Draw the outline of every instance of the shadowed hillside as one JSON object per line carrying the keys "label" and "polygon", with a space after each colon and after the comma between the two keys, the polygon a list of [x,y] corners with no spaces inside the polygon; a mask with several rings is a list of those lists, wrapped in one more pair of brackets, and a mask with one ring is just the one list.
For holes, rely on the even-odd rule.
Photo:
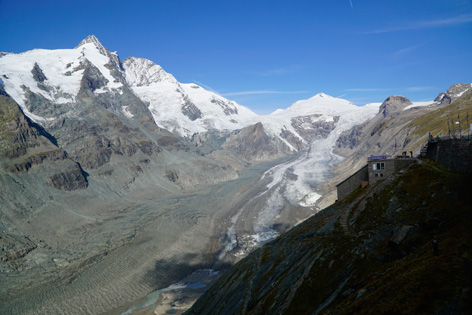
{"label": "shadowed hillside", "polygon": [[[377,314],[386,313],[431,314],[437,312],[465,314],[472,308],[472,254],[471,245],[472,217],[471,174],[463,175],[452,172],[435,163],[423,161],[373,186],[369,186],[355,191],[345,199],[322,211],[277,239],[258,250],[227,271],[225,275],[199,299],[186,314],[353,314]],[[439,255],[433,253],[432,240],[436,237],[439,242]]]}

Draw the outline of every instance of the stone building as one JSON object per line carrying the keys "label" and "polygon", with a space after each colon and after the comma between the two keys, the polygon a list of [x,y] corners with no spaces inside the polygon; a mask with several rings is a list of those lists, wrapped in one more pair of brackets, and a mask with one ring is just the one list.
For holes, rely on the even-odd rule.
{"label": "stone building", "polygon": [[416,158],[408,157],[406,155],[402,155],[395,158],[383,157],[372,157],[368,158],[368,179],[369,183],[374,184],[380,180],[393,174],[397,172],[401,169],[411,164],[416,162]]}
{"label": "stone building", "polygon": [[425,151],[423,155],[425,157],[440,163],[449,169],[462,172],[472,172],[472,139],[469,137],[464,137],[459,139],[439,138],[430,139],[425,147]]}
{"label": "stone building", "polygon": [[[374,184],[383,179],[397,172],[408,165],[416,162],[416,158],[413,158],[411,151],[409,157],[404,151],[403,155],[393,158],[390,156],[370,156],[367,160],[367,164],[355,173],[342,182],[336,185],[338,197],[338,201],[344,198],[357,188],[362,186],[363,187],[369,184]],[[472,172],[472,138],[470,136],[459,138],[430,138],[421,150],[421,156],[425,157],[440,163],[449,169],[462,172]]]}
{"label": "stone building", "polygon": [[343,199],[358,187],[364,187],[369,184],[374,184],[383,179],[397,172],[408,165],[416,162],[416,158],[409,156],[407,156],[405,152],[403,155],[392,158],[389,156],[370,156],[368,159],[367,164],[360,169],[355,173],[342,182],[335,186],[337,189],[338,201]]}
{"label": "stone building", "polygon": [[368,165],[366,165],[360,169],[355,173],[340,183],[336,185],[337,190],[337,194],[338,200],[342,200],[353,191],[360,186],[365,187],[369,183],[368,178],[369,178],[368,169]]}

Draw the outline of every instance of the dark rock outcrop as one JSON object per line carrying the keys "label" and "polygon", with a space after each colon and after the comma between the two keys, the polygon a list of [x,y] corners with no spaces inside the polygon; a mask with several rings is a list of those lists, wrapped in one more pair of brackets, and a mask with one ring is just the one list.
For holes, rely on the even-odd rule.
{"label": "dark rock outcrop", "polygon": [[396,114],[402,111],[407,106],[412,104],[410,100],[404,96],[400,96],[396,95],[397,96],[391,96],[386,99],[381,105],[379,109],[379,113],[382,113],[384,117],[385,117]]}
{"label": "dark rock outcrop", "polygon": [[446,105],[450,104],[461,96],[468,92],[468,91],[472,90],[472,84],[468,83],[458,83],[460,84],[455,84],[449,88],[446,92],[442,92],[436,97],[434,101],[439,103],[442,105]]}
{"label": "dark rock outcrop", "polygon": [[249,162],[271,160],[277,157],[281,157],[290,152],[290,148],[285,144],[278,142],[279,140],[269,137],[265,131],[261,122],[234,132],[228,137],[222,147],[232,152],[238,156]]}
{"label": "dark rock outcrop", "polygon": [[181,110],[183,114],[193,121],[202,117],[202,114],[198,107],[196,106],[191,102],[187,99],[185,99],[185,103],[182,105]]}
{"label": "dark rock outcrop", "polygon": [[55,161],[63,160],[67,158],[66,152],[62,150],[59,149],[46,152],[41,152],[27,157],[20,162],[10,165],[9,171],[14,172],[27,172],[31,167],[36,166],[42,164],[44,160]]}
{"label": "dark rock outcrop", "polygon": [[6,231],[0,231],[0,251],[1,253],[0,258],[0,262],[11,262],[15,260],[19,259],[27,255],[28,253],[37,248],[37,245],[31,240],[27,237],[24,236],[22,237],[14,234],[6,233]]}
{"label": "dark rock outcrop", "polygon": [[[23,113],[17,104],[13,100],[6,96],[0,95],[0,157],[5,159],[3,168],[9,172],[14,173],[23,173],[27,172],[32,168],[42,165],[46,161],[52,162],[55,166],[51,168],[60,172],[46,178],[46,182],[50,184],[57,189],[66,190],[84,189],[89,185],[83,172],[78,164],[69,160],[66,152],[58,147],[50,141],[51,135],[45,136],[46,131],[38,125],[30,121]],[[45,170],[47,175],[49,171]]]}
{"label": "dark rock outcrop", "polygon": [[356,126],[352,128],[352,129],[342,133],[338,138],[336,141],[336,146],[339,148],[348,148],[352,150],[353,149],[357,147],[361,143],[362,133],[360,126]]}
{"label": "dark rock outcrop", "polygon": [[48,79],[47,78],[44,74],[42,70],[37,63],[35,63],[33,68],[31,72],[32,72],[33,77],[36,81],[40,83],[41,83]]}
{"label": "dark rock outcrop", "polygon": [[0,94],[0,156],[8,158],[16,158],[26,154],[28,148],[33,148],[41,145],[42,135],[36,128],[32,127],[31,121],[25,117],[18,105],[10,98]]}
{"label": "dark rock outcrop", "polygon": [[309,142],[318,139],[326,138],[335,127],[340,117],[336,115],[332,121],[318,120],[316,118],[322,115],[313,115],[311,116],[301,116],[293,118],[292,117],[291,124],[303,138]]}
{"label": "dark rock outcrop", "polygon": [[237,109],[238,108],[229,106],[228,104],[221,100],[214,98],[211,101],[211,103],[217,104],[223,109],[226,116],[235,115],[239,114],[238,113]]}
{"label": "dark rock outcrop", "polygon": [[80,97],[89,97],[93,96],[94,91],[103,87],[107,85],[108,81],[99,70],[99,69],[92,64],[87,60],[84,65],[85,69],[80,85],[80,89],[78,95]]}
{"label": "dark rock outcrop", "polygon": [[66,172],[64,172],[50,176],[47,180],[47,182],[57,189],[66,191],[70,191],[80,189],[84,189],[88,187],[88,183],[83,171],[81,169],[76,163],[76,167]]}

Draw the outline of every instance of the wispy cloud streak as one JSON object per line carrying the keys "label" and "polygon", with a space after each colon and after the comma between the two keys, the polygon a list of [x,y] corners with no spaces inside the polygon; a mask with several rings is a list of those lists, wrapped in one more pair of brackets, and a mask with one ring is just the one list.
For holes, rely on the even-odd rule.
{"label": "wispy cloud streak", "polygon": [[352,0],[349,0],[352,11],[353,9],[353,5]]}
{"label": "wispy cloud streak", "polygon": [[413,87],[393,88],[356,88],[346,89],[343,91],[350,92],[418,92],[425,91],[433,89],[435,89],[435,87],[427,86],[411,86]]}
{"label": "wispy cloud streak", "polygon": [[427,86],[420,86],[416,87],[407,87],[405,90],[409,92],[418,92],[432,90],[430,89],[435,89],[435,87]]}
{"label": "wispy cloud streak", "polygon": [[290,66],[273,69],[259,73],[260,76],[277,76],[284,75],[290,73],[296,72],[302,69],[303,67],[299,65],[294,65]]}
{"label": "wispy cloud streak", "polygon": [[244,91],[234,92],[224,93],[221,95],[226,96],[237,96],[248,95],[267,94],[295,94],[312,93],[308,91],[284,91],[264,90],[257,90],[255,91]]}
{"label": "wispy cloud streak", "polygon": [[221,95],[222,95],[222,94],[212,88],[211,87],[200,82],[195,80],[192,81],[198,85],[199,85],[207,90],[208,90],[216,94]]}
{"label": "wispy cloud streak", "polygon": [[396,51],[391,54],[394,57],[399,57],[409,53],[410,52],[415,50],[420,47],[424,45],[423,43],[421,44],[419,44],[404,48]]}
{"label": "wispy cloud streak", "polygon": [[350,89],[346,89],[343,91],[354,92],[369,92],[384,91],[388,91],[392,89],[378,88],[352,88]]}
{"label": "wispy cloud streak", "polygon": [[377,34],[393,32],[422,29],[438,27],[458,25],[472,23],[472,14],[464,14],[458,16],[446,19],[429,20],[425,21],[420,21],[406,25],[397,26],[383,29],[373,30],[375,31],[366,32],[366,34]]}

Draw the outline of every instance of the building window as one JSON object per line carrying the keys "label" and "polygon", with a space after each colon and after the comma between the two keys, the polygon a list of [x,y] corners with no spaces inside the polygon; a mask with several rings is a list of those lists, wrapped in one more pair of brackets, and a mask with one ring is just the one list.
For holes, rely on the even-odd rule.
{"label": "building window", "polygon": [[380,173],[380,177],[383,177],[383,173]]}
{"label": "building window", "polygon": [[375,173],[375,177],[378,177],[378,175],[379,174]]}
{"label": "building window", "polygon": [[382,161],[382,163],[373,163],[372,166],[373,170],[383,170],[385,169],[385,165]]}

